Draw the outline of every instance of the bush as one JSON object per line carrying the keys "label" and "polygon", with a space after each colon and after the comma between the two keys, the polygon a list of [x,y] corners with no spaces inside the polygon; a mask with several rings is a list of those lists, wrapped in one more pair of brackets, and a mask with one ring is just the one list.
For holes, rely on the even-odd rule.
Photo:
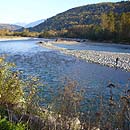
{"label": "bush", "polygon": [[36,121],[32,119],[33,121],[32,125],[30,119],[31,114],[32,115],[38,115],[39,113],[38,92],[37,86],[41,86],[38,79],[34,77],[27,78],[26,80],[21,80],[20,77],[20,73],[14,70],[15,65],[12,63],[8,63],[4,61],[4,58],[0,58],[0,117],[1,115],[0,124],[0,130],[25,130],[25,125],[18,123],[16,124],[12,122],[17,122],[21,121],[27,124],[27,126],[31,127],[32,129],[32,126],[38,127],[35,122],[37,122]]}
{"label": "bush", "polygon": [[23,102],[24,101],[23,96],[24,92],[23,94],[23,88],[22,90],[23,84],[23,82],[19,79],[18,74],[18,72],[15,72],[11,71],[11,68],[14,67],[14,64],[8,63],[3,61],[5,60],[2,58],[0,58],[0,104],[4,106],[7,105],[5,106],[9,105],[8,106],[18,105],[18,104]]}
{"label": "bush", "polygon": [[16,124],[6,120],[5,118],[1,119],[0,120],[0,130],[26,130],[26,125],[21,123],[18,123]]}

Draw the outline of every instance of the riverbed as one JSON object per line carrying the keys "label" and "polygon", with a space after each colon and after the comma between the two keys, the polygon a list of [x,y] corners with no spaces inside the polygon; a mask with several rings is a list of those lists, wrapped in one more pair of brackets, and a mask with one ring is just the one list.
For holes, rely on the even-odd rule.
{"label": "riverbed", "polygon": [[[119,68],[112,68],[98,64],[86,62],[86,61],[75,57],[70,55],[63,54],[56,50],[45,48],[47,47],[42,47],[37,44],[36,43],[42,40],[43,41],[48,41],[48,39],[29,39],[25,40],[17,40],[1,41],[0,44],[0,53],[1,55],[6,54],[7,56],[6,60],[10,62],[14,62],[17,66],[16,69],[23,72],[23,73],[22,77],[25,78],[30,75],[37,76],[44,85],[45,87],[42,93],[42,91],[41,90],[41,94],[44,98],[45,94],[51,90],[55,90],[52,92],[54,92],[61,86],[63,86],[63,83],[66,78],[73,80],[75,79],[78,84],[79,88],[83,88],[86,92],[86,96],[94,96],[102,93],[106,95],[106,97],[109,96],[109,90],[107,86],[110,82],[114,83],[117,87],[118,89],[115,91],[117,95],[118,90],[125,90],[127,85],[127,87],[130,87],[130,86],[128,85],[130,77],[130,72],[126,72],[126,71]],[[128,48],[121,49],[119,45],[114,45],[114,47],[109,45],[109,47],[108,51],[113,49],[114,48],[118,51],[112,51],[117,53],[119,52],[130,53]],[[100,49],[104,47],[106,51],[107,50],[107,46],[101,45],[96,44],[96,48]],[[75,50],[78,49],[76,45],[76,49],[73,47],[69,48]],[[85,49],[86,51],[87,49],[87,44]],[[81,46],[79,49],[80,50]]]}

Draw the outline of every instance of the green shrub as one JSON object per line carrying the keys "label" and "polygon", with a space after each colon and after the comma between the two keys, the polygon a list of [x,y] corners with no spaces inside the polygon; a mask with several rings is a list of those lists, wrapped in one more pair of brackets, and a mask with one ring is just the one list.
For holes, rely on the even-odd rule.
{"label": "green shrub", "polygon": [[21,123],[18,123],[16,124],[6,120],[5,118],[1,119],[0,120],[0,130],[26,130],[26,125]]}
{"label": "green shrub", "polygon": [[12,105],[16,105],[23,102],[24,101],[23,96],[24,92],[23,94],[23,88],[22,90],[23,84],[23,82],[19,79],[18,74],[18,72],[15,72],[11,71],[11,68],[15,66],[14,65],[10,63],[4,62],[4,59],[2,58],[0,58],[0,104],[3,105],[8,105],[8,106]]}

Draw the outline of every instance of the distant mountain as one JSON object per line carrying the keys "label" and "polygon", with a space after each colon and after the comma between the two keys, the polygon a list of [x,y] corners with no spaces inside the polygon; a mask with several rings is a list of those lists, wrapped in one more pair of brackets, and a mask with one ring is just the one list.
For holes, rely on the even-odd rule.
{"label": "distant mountain", "polygon": [[18,22],[13,24],[16,25],[24,27],[28,24],[26,23],[22,22]]}
{"label": "distant mountain", "polygon": [[0,24],[0,30],[5,29],[11,30],[12,31],[17,30],[23,27],[21,26],[10,24]]}
{"label": "distant mountain", "polygon": [[41,20],[35,21],[25,25],[24,27],[27,28],[33,27],[39,25],[39,24],[44,22],[46,20],[42,19]]}
{"label": "distant mountain", "polygon": [[47,30],[58,30],[67,29],[76,25],[92,25],[90,24],[96,25],[100,24],[101,20],[101,14],[103,13],[107,14],[111,12],[113,12],[119,14],[123,13],[124,12],[130,12],[130,1],[122,1],[124,2],[110,3],[102,3],[87,5],[74,8],[73,8],[50,18],[46,20],[42,23],[34,27],[30,28],[30,31],[35,31],[39,32]]}

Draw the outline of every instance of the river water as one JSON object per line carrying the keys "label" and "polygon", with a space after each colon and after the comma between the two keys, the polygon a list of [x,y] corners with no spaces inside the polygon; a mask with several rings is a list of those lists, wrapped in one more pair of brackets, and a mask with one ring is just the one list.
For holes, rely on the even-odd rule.
{"label": "river water", "polygon": [[[39,42],[37,41],[46,40],[44,39],[29,39],[27,40],[21,40],[1,41],[0,44],[0,54],[4,54],[8,55],[6,59],[7,61],[14,62],[16,65],[18,70],[23,71],[23,77],[26,77],[30,75],[37,76],[40,80],[46,86],[44,90],[48,91],[49,89],[55,90],[61,86],[62,86],[64,80],[67,78],[67,79],[76,80],[80,88],[86,89],[87,93],[86,95],[93,96],[97,94],[105,93],[107,97],[109,92],[107,85],[111,82],[115,84],[118,88],[118,90],[116,90],[116,95],[120,89],[125,90],[127,84],[128,84],[130,77],[130,73],[120,69],[112,68],[96,64],[85,62],[87,61],[80,60],[74,57],[65,55],[60,53],[56,51],[45,48],[42,47],[35,43]],[[100,50],[106,51],[130,53],[130,46],[126,45],[125,46],[119,45],[113,45],[107,44],[109,45],[97,44],[93,45],[89,44],[67,45],[63,45],[65,44],[59,45],[59,44],[56,46],[60,46],[75,50],[79,49],[84,50],[84,49],[93,50]]]}

